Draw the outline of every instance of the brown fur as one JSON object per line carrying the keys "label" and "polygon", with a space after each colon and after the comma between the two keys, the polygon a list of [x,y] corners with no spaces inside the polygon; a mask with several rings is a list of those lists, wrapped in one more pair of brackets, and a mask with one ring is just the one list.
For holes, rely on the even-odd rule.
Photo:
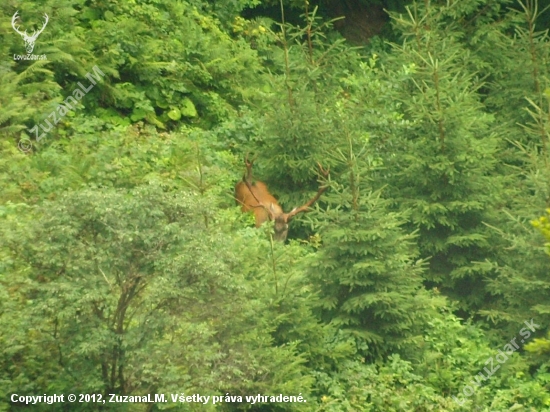
{"label": "brown fur", "polygon": [[283,214],[282,208],[280,206],[277,201],[269,192],[266,185],[261,180],[251,184],[252,193],[244,181],[240,181],[235,188],[235,197],[238,203],[243,206],[241,208],[242,212],[246,212],[253,211],[255,217],[256,227],[260,227],[266,221],[270,220],[270,215],[267,208],[271,208],[273,213],[275,216]]}
{"label": "brown fur", "polygon": [[[306,212],[311,205],[316,202],[327,187],[320,187],[316,195],[302,206],[295,208],[290,213],[285,213],[274,197],[273,197],[264,183],[260,181],[253,182],[252,177],[252,171],[253,161],[249,161],[247,156],[245,160],[247,171],[242,180],[235,185],[235,198],[238,204],[240,204],[242,212],[247,212],[252,211],[255,216],[255,226],[259,227],[268,220],[274,220],[274,239],[280,241],[285,241],[288,233],[288,224],[291,219],[299,213]],[[320,172],[326,177],[328,177],[329,170],[324,170],[319,163]]]}

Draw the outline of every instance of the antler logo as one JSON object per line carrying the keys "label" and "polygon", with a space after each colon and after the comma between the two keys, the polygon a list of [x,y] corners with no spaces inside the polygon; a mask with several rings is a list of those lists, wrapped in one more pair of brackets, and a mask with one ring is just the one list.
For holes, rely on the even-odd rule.
{"label": "antler logo", "polygon": [[28,54],[32,54],[35,44],[38,37],[42,32],[45,28],[49,20],[48,14],[44,14],[45,21],[41,29],[37,31],[35,29],[32,34],[33,35],[28,35],[26,31],[22,32],[19,29],[19,25],[16,26],[16,21],[18,17],[18,11],[12,16],[12,26],[15,31],[20,35],[21,35],[24,41],[26,50]]}

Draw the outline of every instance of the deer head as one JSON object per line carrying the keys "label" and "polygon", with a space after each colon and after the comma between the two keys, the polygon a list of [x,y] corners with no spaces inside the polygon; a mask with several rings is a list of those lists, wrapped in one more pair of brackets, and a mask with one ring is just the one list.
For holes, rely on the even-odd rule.
{"label": "deer head", "polygon": [[18,11],[12,16],[12,26],[15,31],[22,36],[24,41],[26,50],[28,54],[32,54],[35,44],[38,37],[42,32],[45,28],[49,20],[48,14],[44,14],[45,21],[41,29],[33,31],[32,35],[28,35],[26,31],[20,32],[18,24],[16,27],[16,21],[18,17]]}

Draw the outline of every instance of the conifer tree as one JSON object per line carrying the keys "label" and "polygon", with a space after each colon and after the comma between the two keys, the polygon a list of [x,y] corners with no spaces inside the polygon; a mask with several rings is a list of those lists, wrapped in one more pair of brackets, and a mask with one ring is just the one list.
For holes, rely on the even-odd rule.
{"label": "conifer tree", "polygon": [[469,71],[469,51],[459,42],[463,35],[456,16],[449,18],[456,5],[425,2],[414,2],[403,15],[393,15],[394,28],[403,35],[402,45],[395,44],[385,66],[387,76],[396,84],[389,97],[399,102],[403,120],[383,141],[387,152],[385,156],[386,166],[390,171],[386,177],[396,210],[411,210],[410,229],[418,229],[418,242],[422,258],[429,259],[429,269],[426,274],[426,281],[462,301],[462,309],[473,309],[479,307],[487,294],[483,284],[489,270],[478,263],[486,259],[491,253],[490,234],[482,222],[490,220],[492,210],[498,201],[499,179],[493,176],[498,146],[497,136],[492,132],[493,117],[484,111],[477,93],[482,84],[477,75]]}
{"label": "conifer tree", "polygon": [[499,325],[504,334],[514,333],[518,323],[535,316],[543,324],[548,324],[548,299],[546,291],[550,286],[547,280],[550,263],[545,255],[542,237],[532,228],[531,222],[539,217],[550,203],[550,159],[548,147],[550,140],[548,73],[550,61],[550,40],[547,30],[542,30],[539,22],[544,4],[537,1],[517,1],[498,24],[488,25],[479,31],[478,41],[473,48],[487,73],[488,79],[485,90],[485,107],[495,116],[497,133],[506,150],[501,155],[498,171],[506,181],[497,216],[490,228],[501,239],[487,265],[497,274],[487,282],[487,287],[493,297],[480,313]]}
{"label": "conifer tree", "polygon": [[323,319],[337,326],[355,338],[360,354],[372,359],[397,350],[404,352],[413,348],[425,322],[436,314],[434,310],[442,302],[430,296],[422,284],[424,264],[419,258],[414,234],[407,234],[402,227],[408,219],[407,212],[390,210],[391,202],[383,197],[382,191],[373,190],[371,181],[372,171],[381,163],[376,155],[370,153],[372,148],[364,134],[341,104],[334,126],[345,136],[347,147],[338,148],[332,156],[341,171],[327,198],[329,206],[319,226],[322,243],[316,260],[312,265],[311,275],[320,289],[320,312]]}

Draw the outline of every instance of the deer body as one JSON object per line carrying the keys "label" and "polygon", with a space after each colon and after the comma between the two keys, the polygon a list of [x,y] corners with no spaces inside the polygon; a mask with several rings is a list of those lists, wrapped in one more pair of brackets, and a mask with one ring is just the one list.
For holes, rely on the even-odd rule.
{"label": "deer body", "polygon": [[[306,212],[310,206],[318,200],[327,187],[321,187],[316,196],[302,206],[295,208],[290,213],[285,213],[277,201],[269,191],[266,184],[260,181],[252,182],[252,170],[253,161],[249,162],[247,157],[245,161],[247,172],[241,181],[235,187],[235,197],[238,204],[242,205],[241,209],[243,213],[251,211],[255,214],[255,223],[256,227],[260,227],[263,223],[269,220],[274,220],[274,239],[280,241],[284,241],[288,233],[288,224],[293,217],[302,212]],[[328,171],[326,171],[319,165],[321,172],[328,177]]]}
{"label": "deer body", "polygon": [[247,186],[245,182],[241,181],[236,185],[235,192],[235,196],[238,203],[242,205],[241,210],[244,212],[252,211],[255,216],[256,227],[260,227],[266,221],[270,220],[270,215],[268,212],[268,208],[272,208],[275,215],[282,215],[283,211],[275,198],[270,193],[266,185],[262,181],[257,181],[251,184],[251,189]]}

